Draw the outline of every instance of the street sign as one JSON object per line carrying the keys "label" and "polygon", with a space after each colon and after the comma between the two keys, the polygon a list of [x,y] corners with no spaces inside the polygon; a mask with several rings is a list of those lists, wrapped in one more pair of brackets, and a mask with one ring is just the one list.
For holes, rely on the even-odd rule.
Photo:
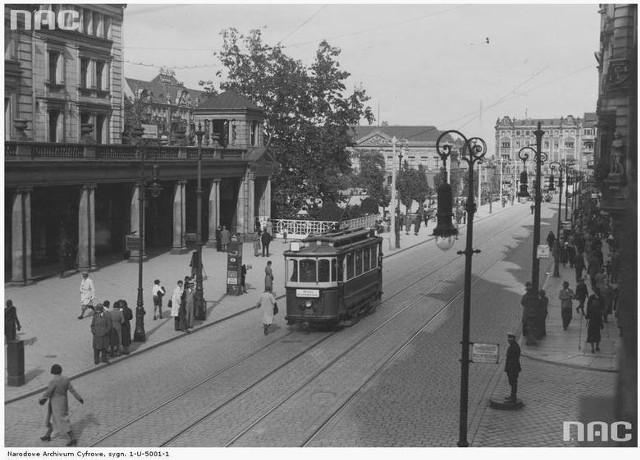
{"label": "street sign", "polygon": [[497,364],[499,360],[499,344],[473,343],[472,346],[472,352],[471,361],[475,363],[484,363]]}
{"label": "street sign", "polygon": [[549,245],[538,245],[537,250],[537,257],[538,259],[543,258],[549,258],[550,256],[550,249]]}

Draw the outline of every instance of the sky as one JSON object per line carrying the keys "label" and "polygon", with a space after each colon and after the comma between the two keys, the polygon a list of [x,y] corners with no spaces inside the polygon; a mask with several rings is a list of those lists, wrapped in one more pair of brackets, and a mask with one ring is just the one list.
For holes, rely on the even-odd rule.
{"label": "sky", "polygon": [[557,118],[571,114],[576,116],[595,111],[597,98],[597,64],[593,54],[599,49],[600,16],[597,3],[471,4],[436,3],[388,4],[330,2],[326,3],[298,3],[222,4],[129,3],[124,12],[124,41],[125,73],[127,77],[148,80],[154,78],[162,66],[173,68],[177,79],[190,88],[199,89],[198,80],[214,80],[217,88],[219,81],[214,75],[221,67],[214,53],[222,48],[221,30],[233,27],[246,34],[253,29],[261,29],[265,43],[284,45],[286,53],[308,65],[313,61],[318,43],[324,39],[341,50],[339,61],[342,69],[350,73],[346,88],[361,85],[367,91],[377,124],[425,126],[432,125],[442,130],[457,129],[469,137],[479,136],[485,139],[492,154],[495,142],[495,121],[502,117]]}

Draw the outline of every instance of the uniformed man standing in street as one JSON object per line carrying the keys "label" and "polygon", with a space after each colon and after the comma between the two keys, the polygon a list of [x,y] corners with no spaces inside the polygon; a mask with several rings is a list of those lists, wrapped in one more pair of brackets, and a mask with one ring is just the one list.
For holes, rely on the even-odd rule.
{"label": "uniformed man standing in street", "polygon": [[516,341],[516,336],[511,333],[507,334],[509,346],[506,355],[505,367],[504,369],[507,374],[509,383],[511,387],[511,392],[510,396],[506,397],[505,400],[514,404],[517,400],[517,384],[519,372],[521,371],[520,358],[521,351],[520,347]]}

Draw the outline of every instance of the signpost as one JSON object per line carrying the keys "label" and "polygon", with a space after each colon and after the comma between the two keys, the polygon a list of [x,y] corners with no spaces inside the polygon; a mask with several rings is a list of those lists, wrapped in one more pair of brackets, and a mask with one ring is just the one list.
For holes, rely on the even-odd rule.
{"label": "signpost", "polygon": [[475,363],[480,363],[497,364],[499,360],[499,344],[473,343],[472,348],[471,361]]}
{"label": "signpost", "polygon": [[537,257],[538,259],[543,258],[547,258],[547,260],[550,256],[550,247],[547,245],[538,245],[537,248]]}

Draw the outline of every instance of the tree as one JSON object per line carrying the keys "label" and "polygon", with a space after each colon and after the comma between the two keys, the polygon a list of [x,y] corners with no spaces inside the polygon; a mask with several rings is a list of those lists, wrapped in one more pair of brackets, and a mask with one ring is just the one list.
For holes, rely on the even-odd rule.
{"label": "tree", "polygon": [[423,166],[419,164],[418,169],[409,168],[408,164],[406,161],[404,166],[398,175],[397,184],[401,202],[410,210],[413,201],[417,201],[421,206],[432,191],[432,190],[428,183],[425,170]]}
{"label": "tree", "polygon": [[[355,186],[363,190],[368,197],[376,206],[385,207],[389,205],[390,199],[390,191],[385,185],[385,161],[382,152],[360,152],[359,157],[360,169],[353,182]],[[369,208],[374,207],[368,204]]]}
{"label": "tree", "polygon": [[350,128],[364,118],[370,124],[374,119],[371,108],[364,105],[369,98],[364,89],[358,87],[346,94],[344,81],[351,75],[341,70],[338,61],[340,50],[323,41],[318,46],[314,62],[308,67],[286,55],[280,45],[272,46],[263,43],[260,30],[253,30],[246,36],[231,28],[222,32],[223,44],[219,57],[226,71],[226,80],[220,86],[221,90],[231,90],[250,99],[263,108],[266,116],[266,133],[271,151],[282,166],[282,171],[274,180],[273,207],[274,215],[281,217],[293,217],[303,206],[312,210],[325,202],[339,203],[343,198],[339,193],[341,176],[349,174],[351,169],[347,148],[352,142]]}
{"label": "tree", "polygon": [[128,97],[124,96],[124,123],[122,137],[129,139],[132,137],[132,130],[144,123],[148,123],[150,119],[148,104],[139,98],[135,98],[132,100]]}

